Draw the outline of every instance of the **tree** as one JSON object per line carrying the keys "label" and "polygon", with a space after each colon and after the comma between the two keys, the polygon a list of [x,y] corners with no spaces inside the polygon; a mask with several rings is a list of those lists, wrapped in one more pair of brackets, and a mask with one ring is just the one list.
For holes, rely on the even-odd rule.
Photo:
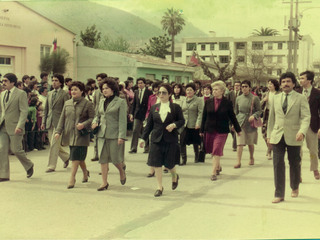
{"label": "tree", "polygon": [[260,30],[254,29],[255,30],[251,33],[255,36],[275,36],[279,35],[279,32],[275,29],[270,28],[266,27],[266,28],[261,27],[261,29]]}
{"label": "tree", "polygon": [[101,49],[112,51],[123,52],[131,52],[131,47],[129,42],[122,37],[118,37],[117,39],[113,40],[113,39],[106,36],[105,36],[100,44],[98,44],[98,48]]}
{"label": "tree", "polygon": [[169,37],[165,34],[164,36],[152,37],[154,38],[149,39],[149,43],[145,43],[145,48],[140,48],[140,51],[144,54],[153,56],[161,58],[165,58],[170,52],[168,50],[169,47],[171,46]]}
{"label": "tree", "polygon": [[84,45],[85,46],[93,48],[97,46],[98,43],[101,39],[101,32],[98,32],[97,28],[96,30],[96,25],[92,25],[91,27],[87,27],[84,33],[81,30],[80,35],[81,41]]}
{"label": "tree", "polygon": [[69,54],[66,50],[62,48],[63,49],[58,49],[54,51],[49,55],[47,55],[41,58],[39,68],[41,72],[56,73],[64,74],[65,73],[67,69],[67,65],[69,61]]}
{"label": "tree", "polygon": [[167,31],[168,33],[171,37],[171,61],[174,62],[174,49],[175,43],[174,39],[176,35],[180,33],[182,31],[184,24],[185,26],[185,21],[181,15],[180,11],[172,9],[167,9],[167,13],[166,11],[165,14],[162,18],[161,23],[163,27],[163,30]]}

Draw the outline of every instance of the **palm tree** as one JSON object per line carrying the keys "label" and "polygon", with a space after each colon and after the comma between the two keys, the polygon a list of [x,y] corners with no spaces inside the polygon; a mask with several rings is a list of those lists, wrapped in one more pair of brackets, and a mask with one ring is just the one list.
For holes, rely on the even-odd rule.
{"label": "palm tree", "polygon": [[167,13],[166,11],[165,14],[162,18],[161,23],[163,27],[163,30],[167,31],[168,33],[171,37],[171,43],[172,41],[171,48],[171,61],[174,62],[174,37],[182,31],[183,27],[184,24],[185,26],[185,21],[181,15],[180,11],[172,9],[167,9]]}
{"label": "palm tree", "polygon": [[279,32],[275,29],[270,28],[266,27],[266,28],[261,27],[261,29],[260,30],[254,29],[254,32],[251,33],[255,36],[274,36],[279,35]]}

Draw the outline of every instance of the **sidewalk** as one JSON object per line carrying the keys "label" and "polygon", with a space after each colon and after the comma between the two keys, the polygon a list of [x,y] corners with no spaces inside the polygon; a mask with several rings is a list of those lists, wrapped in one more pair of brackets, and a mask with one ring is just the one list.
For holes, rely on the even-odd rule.
{"label": "sidewalk", "polygon": [[319,238],[320,200],[319,181],[315,180],[309,169],[308,153],[305,151],[302,168],[303,182],[300,186],[300,196],[295,199],[291,198],[287,168],[286,195],[284,203],[271,204],[274,192],[272,161],[265,159],[266,147],[261,137],[255,151],[255,166],[248,166],[249,156],[247,147],[244,151],[241,169],[234,169],[236,154],[231,147],[231,135],[229,135],[221,163],[223,168],[221,174],[215,182],[210,181],[211,169],[211,160],[208,154],[205,163],[193,163],[193,147],[188,147],[188,162],[186,166],[176,166],[180,177],[179,186],[175,191],[171,191],[171,177],[168,173],[163,175],[164,192],[162,197],[156,198],[153,195],[156,189],[156,178],[146,178],[149,168],[146,164],[147,156],[140,148],[137,154],[127,154],[131,142],[126,142],[127,183],[123,187],[120,183],[119,175],[115,167],[111,166],[109,174],[109,190],[97,193],[96,188],[101,184],[100,168],[99,163],[89,161],[93,155],[93,147],[90,146],[86,162],[91,176],[88,183],[82,183],[81,169],[77,175],[77,181],[74,189],[67,189],[71,168],[64,169],[60,159],[55,173],[45,173],[48,150],[31,152],[27,155],[35,164],[35,173],[31,179],[26,179],[26,174],[18,160],[14,156],[10,158],[11,164],[11,181],[0,183],[0,210],[1,214],[0,239],[240,239]]}

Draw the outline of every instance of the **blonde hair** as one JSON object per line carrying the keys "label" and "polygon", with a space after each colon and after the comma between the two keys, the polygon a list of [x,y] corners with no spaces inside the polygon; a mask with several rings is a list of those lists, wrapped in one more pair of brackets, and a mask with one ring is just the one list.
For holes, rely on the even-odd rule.
{"label": "blonde hair", "polygon": [[214,82],[211,84],[212,89],[217,86],[218,87],[219,87],[224,93],[226,89],[226,85],[223,81],[219,80]]}

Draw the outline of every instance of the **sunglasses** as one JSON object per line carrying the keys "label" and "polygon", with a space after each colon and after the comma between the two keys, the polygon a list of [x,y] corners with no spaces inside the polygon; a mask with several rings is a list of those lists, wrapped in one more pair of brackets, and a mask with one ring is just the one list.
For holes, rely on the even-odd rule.
{"label": "sunglasses", "polygon": [[248,88],[250,86],[246,85],[244,85],[240,87],[244,88]]}
{"label": "sunglasses", "polygon": [[164,91],[160,91],[159,90],[158,95],[162,94],[163,95],[167,95],[169,93]]}

